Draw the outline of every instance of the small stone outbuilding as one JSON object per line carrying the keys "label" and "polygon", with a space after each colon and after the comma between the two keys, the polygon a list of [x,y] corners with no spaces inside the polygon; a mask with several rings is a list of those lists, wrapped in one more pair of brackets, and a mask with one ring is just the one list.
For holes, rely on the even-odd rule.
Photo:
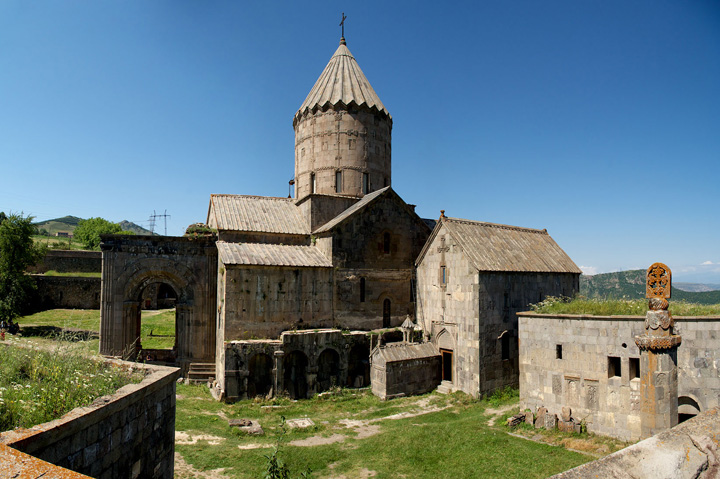
{"label": "small stone outbuilding", "polygon": [[434,390],[441,382],[441,358],[435,346],[430,342],[413,344],[403,343],[392,343],[374,348],[371,354],[371,382],[373,394],[384,400],[408,395],[421,394]]}

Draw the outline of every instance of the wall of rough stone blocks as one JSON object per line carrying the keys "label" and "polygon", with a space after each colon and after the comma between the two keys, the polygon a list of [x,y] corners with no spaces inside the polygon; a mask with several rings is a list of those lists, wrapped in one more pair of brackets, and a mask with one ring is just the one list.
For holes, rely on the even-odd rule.
{"label": "wall of rough stone blocks", "polygon": [[358,197],[347,197],[336,195],[316,194],[312,194],[298,201],[296,205],[300,210],[302,215],[308,222],[311,231],[314,231],[334,218],[358,201]]}
{"label": "wall of rough stone blocks", "polygon": [[[640,436],[640,379],[631,377],[630,360],[641,358],[633,337],[644,334],[644,317],[632,316],[539,315],[531,313],[520,313],[519,319],[520,363],[520,393],[521,407],[535,410],[542,405],[558,416],[563,405],[572,407],[574,417],[585,420],[589,431],[626,440],[637,440]],[[678,396],[690,398],[696,401],[701,411],[720,406],[720,362],[716,362],[716,353],[720,348],[720,317],[675,317],[676,329],[683,337],[677,352],[678,370]],[[609,377],[609,357],[620,358],[620,377]],[[558,359],[558,346],[562,347],[562,359]]]}
{"label": "wall of rough stone blocks", "polygon": [[87,407],[77,408],[59,419],[30,428],[0,433],[0,443],[56,465],[96,478],[104,479],[147,478],[173,478],[174,468],[175,389],[179,369],[153,366],[143,366],[115,361],[118,365],[126,367],[143,367],[149,372],[141,383],[124,386],[114,394],[100,398]]}
{"label": "wall of rough stone blocks", "polygon": [[97,277],[46,276],[42,275],[32,275],[37,286],[31,306],[31,310],[38,311],[61,308],[68,309],[100,309],[101,278]]}
{"label": "wall of rough stone blocks", "polygon": [[220,264],[220,270],[225,269],[224,277],[219,280],[223,282],[223,296],[219,297],[221,315],[220,320],[224,341],[259,338],[279,338],[281,332],[292,329],[333,327],[332,282],[332,268],[305,268],[258,266],[237,266]]}
{"label": "wall of rough stone blocks", "polygon": [[383,363],[377,361],[377,357],[373,357],[373,363],[371,367],[371,381],[373,394],[384,400],[403,396],[421,394],[434,390],[441,381],[441,366],[440,355],[435,357]]}
{"label": "wall of rough stone blocks", "polygon": [[100,273],[102,265],[101,252],[95,251],[49,250],[43,260],[43,261],[28,269],[29,272],[36,273],[42,273],[52,270],[64,273],[81,272],[88,273],[93,272]]}

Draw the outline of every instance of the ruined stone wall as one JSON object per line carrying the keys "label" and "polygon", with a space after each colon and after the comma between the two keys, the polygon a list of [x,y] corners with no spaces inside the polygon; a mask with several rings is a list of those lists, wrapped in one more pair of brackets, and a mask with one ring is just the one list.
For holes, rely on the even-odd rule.
{"label": "ruined stone wall", "polygon": [[141,383],[124,386],[114,394],[102,397],[89,406],[75,409],[59,419],[30,428],[0,433],[0,443],[59,466],[96,478],[120,479],[140,477],[147,478],[173,478],[174,468],[175,387],[179,369],[140,365],[150,372]]}
{"label": "ruined stone wall", "polygon": [[101,278],[87,277],[54,276],[32,275],[37,287],[32,307],[33,310],[38,311],[61,308],[66,309],[100,309]]}
{"label": "ruined stone wall", "polygon": [[[219,396],[228,401],[251,398],[257,396],[287,392],[293,397],[308,397],[328,389],[331,385],[347,387],[364,387],[369,385],[369,337],[367,333],[333,330],[285,331],[279,340],[257,340],[229,341],[224,344],[223,363],[216,369],[224,371],[222,375],[218,374]],[[296,361],[293,357],[306,361]],[[288,371],[291,367],[296,369]]]}
{"label": "ruined stone wall", "polygon": [[[301,117],[295,124],[295,176],[296,198],[301,199],[312,193],[329,194],[339,193],[356,196],[363,196],[363,172],[369,175],[369,192],[391,185],[391,138],[392,120],[382,113],[351,108],[347,111],[339,106],[337,110],[333,109],[311,112]],[[342,187],[339,192],[336,187],[336,171],[342,173]],[[313,192],[312,179],[311,174],[315,174],[315,186]]]}
{"label": "ruined stone wall", "polygon": [[[585,420],[589,431],[626,440],[636,440],[641,436],[640,421],[640,371],[631,366],[631,360],[639,365],[640,354],[633,337],[644,334],[644,318],[635,316],[540,315],[529,313],[519,313],[520,360],[520,393],[521,407],[534,410],[542,405],[558,416],[563,405],[573,408],[573,416]],[[720,364],[718,354],[720,347],[720,317],[675,317],[676,325],[683,339],[677,351],[678,373],[678,396],[682,399],[679,404],[697,403],[700,411],[720,406]],[[619,358],[620,371],[611,365],[610,357]]]}
{"label": "ruined stone wall", "polygon": [[257,266],[237,266],[220,264],[220,270],[225,269],[222,295],[218,300],[220,304],[221,321],[224,332],[224,341],[258,338],[278,338],[284,330],[297,329],[333,327],[332,288],[332,268],[304,268]]}
{"label": "ruined stone wall", "polygon": [[36,273],[42,273],[52,270],[63,273],[78,272],[89,273],[93,272],[100,273],[102,264],[101,252],[96,251],[49,250],[42,262],[28,269],[29,272]]}

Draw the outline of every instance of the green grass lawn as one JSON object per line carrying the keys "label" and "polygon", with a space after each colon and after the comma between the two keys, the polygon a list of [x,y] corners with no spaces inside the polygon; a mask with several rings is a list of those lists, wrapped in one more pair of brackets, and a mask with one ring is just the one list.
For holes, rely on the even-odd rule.
{"label": "green grass lawn", "polygon": [[[78,310],[56,309],[41,312],[19,318],[18,322],[21,326],[32,325],[41,327],[30,331],[26,330],[25,336],[32,335],[55,334],[60,333],[53,328],[70,329],[77,329],[81,330],[99,332],[100,328],[100,310]],[[151,349],[171,349],[175,341],[175,309],[153,311],[143,310],[141,326],[141,342],[144,348]]]}
{"label": "green grass lawn", "polygon": [[[573,298],[548,297],[544,301],[531,305],[532,311],[543,314],[583,314],[604,316],[621,315],[629,315],[644,316],[648,309],[648,299],[588,299],[583,297]],[[669,311],[676,316],[720,316],[720,304],[708,305],[670,300]]]}
{"label": "green grass lawn", "polygon": [[[313,470],[312,477],[443,478],[543,478],[589,461],[595,458],[554,446],[509,435],[501,417],[493,426],[488,425],[490,401],[475,401],[462,393],[446,396],[436,394],[382,401],[366,391],[343,390],[336,395],[300,401],[277,399],[269,401],[243,401],[230,405],[214,401],[205,387],[179,385],[178,390],[176,428],[185,439],[176,441],[176,451],[196,470],[205,471],[223,468],[222,476],[232,478],[263,478],[267,458],[277,437],[281,418],[311,418],[316,425],[303,430],[289,429],[280,453],[281,459],[290,466],[292,478],[308,468]],[[265,432],[263,436],[250,436],[228,425],[227,418],[247,418],[259,421]],[[340,438],[343,442],[305,447],[292,445],[292,441],[313,438]],[[399,419],[385,419],[397,413],[417,413],[429,409],[437,411]],[[359,427],[347,427],[343,420],[358,421]],[[511,406],[517,403],[517,395],[505,401]],[[247,448],[253,444],[267,447]]]}
{"label": "green grass lawn", "polygon": [[94,277],[101,278],[101,272],[59,272],[54,270],[50,270],[43,273],[46,276],[56,276],[79,277]]}

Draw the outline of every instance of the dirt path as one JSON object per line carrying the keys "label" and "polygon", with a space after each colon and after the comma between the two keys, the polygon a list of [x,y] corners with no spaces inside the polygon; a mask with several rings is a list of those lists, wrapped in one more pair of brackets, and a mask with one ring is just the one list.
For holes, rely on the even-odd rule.
{"label": "dirt path", "polygon": [[511,404],[503,406],[497,408],[488,408],[483,412],[487,415],[493,415],[488,421],[488,426],[493,426],[498,418],[505,413],[511,410],[517,406],[517,404]]}
{"label": "dirt path", "polygon": [[202,479],[228,479],[224,474],[225,468],[221,468],[208,471],[201,471],[196,469],[191,465],[187,463],[179,453],[175,452],[174,463],[175,463],[174,476],[175,479],[193,479],[197,478]]}

